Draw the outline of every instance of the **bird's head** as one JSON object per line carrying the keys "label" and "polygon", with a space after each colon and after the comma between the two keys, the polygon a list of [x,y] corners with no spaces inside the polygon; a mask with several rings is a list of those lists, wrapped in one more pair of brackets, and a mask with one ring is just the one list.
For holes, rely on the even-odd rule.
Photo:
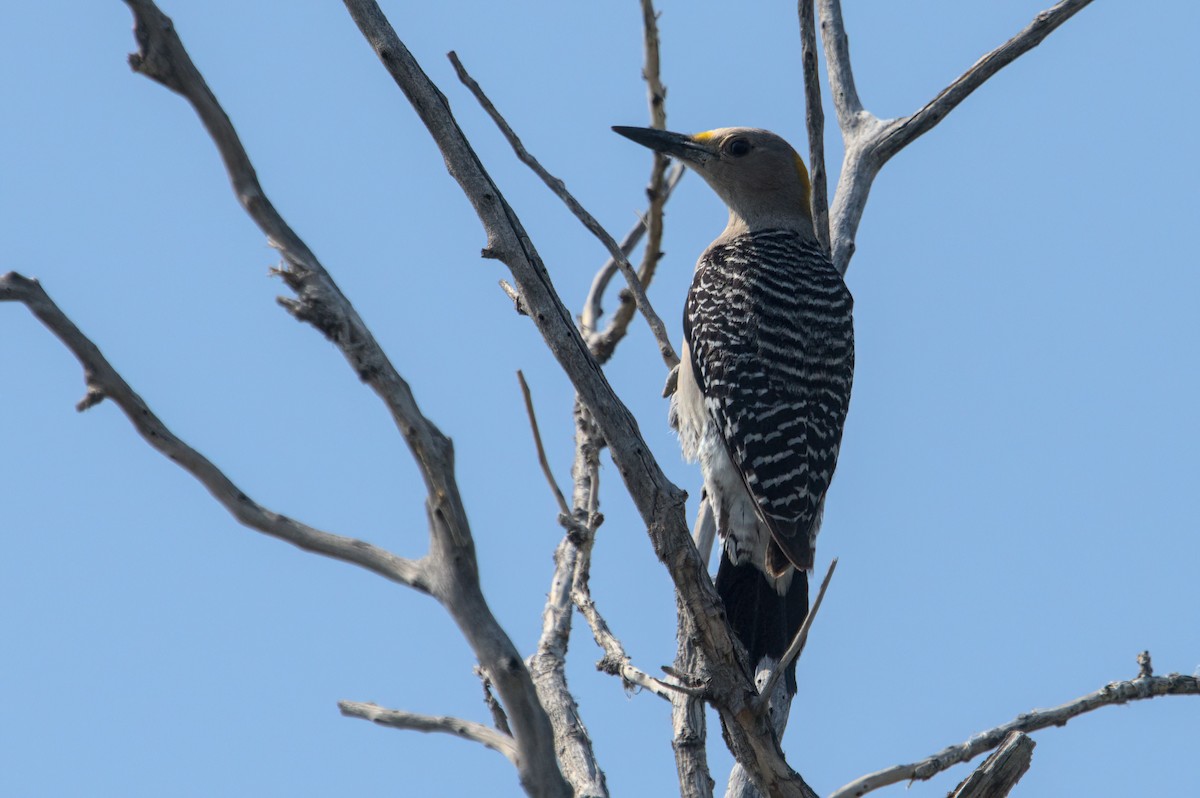
{"label": "bird's head", "polygon": [[678,159],[699,173],[724,201],[730,210],[729,232],[779,227],[795,229],[812,234],[811,187],[807,170],[800,156],[784,139],[768,131],[741,127],[721,128],[692,135],[642,128],[617,126],[614,131],[646,147]]}

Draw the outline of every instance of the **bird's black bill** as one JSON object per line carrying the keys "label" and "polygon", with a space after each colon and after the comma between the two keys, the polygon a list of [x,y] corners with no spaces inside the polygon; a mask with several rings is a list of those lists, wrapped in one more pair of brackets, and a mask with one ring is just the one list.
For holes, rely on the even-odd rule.
{"label": "bird's black bill", "polygon": [[617,133],[635,142],[653,150],[679,159],[688,163],[699,163],[715,154],[711,148],[687,135],[650,128],[615,126],[611,128]]}

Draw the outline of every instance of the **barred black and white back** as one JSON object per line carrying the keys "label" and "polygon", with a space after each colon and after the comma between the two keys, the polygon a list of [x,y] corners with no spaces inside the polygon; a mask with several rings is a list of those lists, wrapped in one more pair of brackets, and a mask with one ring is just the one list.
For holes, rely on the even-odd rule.
{"label": "barred black and white back", "polygon": [[[679,432],[686,458],[699,461],[724,548],[718,587],[754,665],[762,655],[778,659],[807,610],[807,574],[798,575],[803,584],[792,585],[796,569],[811,569],[825,498],[835,468],[853,381],[854,351],[851,296],[842,278],[813,239],[791,230],[762,230],[719,239],[710,246],[698,263],[684,311],[684,361],[672,407],[672,423]],[[786,598],[783,610],[771,606]]]}

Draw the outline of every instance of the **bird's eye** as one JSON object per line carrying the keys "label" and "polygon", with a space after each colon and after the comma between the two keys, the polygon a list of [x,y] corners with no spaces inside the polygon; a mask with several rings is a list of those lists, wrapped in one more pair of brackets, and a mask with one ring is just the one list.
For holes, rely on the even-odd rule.
{"label": "bird's eye", "polygon": [[751,149],[751,144],[746,140],[741,138],[737,138],[730,141],[727,146],[727,152],[734,157],[742,157],[748,154]]}

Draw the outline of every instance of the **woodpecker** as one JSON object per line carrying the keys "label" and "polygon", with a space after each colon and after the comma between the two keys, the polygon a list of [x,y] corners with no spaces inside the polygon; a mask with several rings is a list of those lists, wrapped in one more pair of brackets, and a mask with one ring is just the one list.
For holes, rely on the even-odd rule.
{"label": "woodpecker", "polygon": [[[785,140],[765,130],[736,127],[689,135],[644,128],[614,127],[615,132],[653,150],[677,158],[698,173],[729,207],[728,225],[699,258],[684,308],[684,334],[677,388],[671,400],[670,421],[678,433],[685,459],[699,463],[723,548],[716,583],[732,627],[747,650],[754,670],[774,667],[797,632],[808,610],[808,571],[813,568],[815,542],[836,463],[851,393],[854,363],[852,295],[814,235],[808,172],[801,158]],[[788,697],[796,692],[794,661],[785,676]]]}

